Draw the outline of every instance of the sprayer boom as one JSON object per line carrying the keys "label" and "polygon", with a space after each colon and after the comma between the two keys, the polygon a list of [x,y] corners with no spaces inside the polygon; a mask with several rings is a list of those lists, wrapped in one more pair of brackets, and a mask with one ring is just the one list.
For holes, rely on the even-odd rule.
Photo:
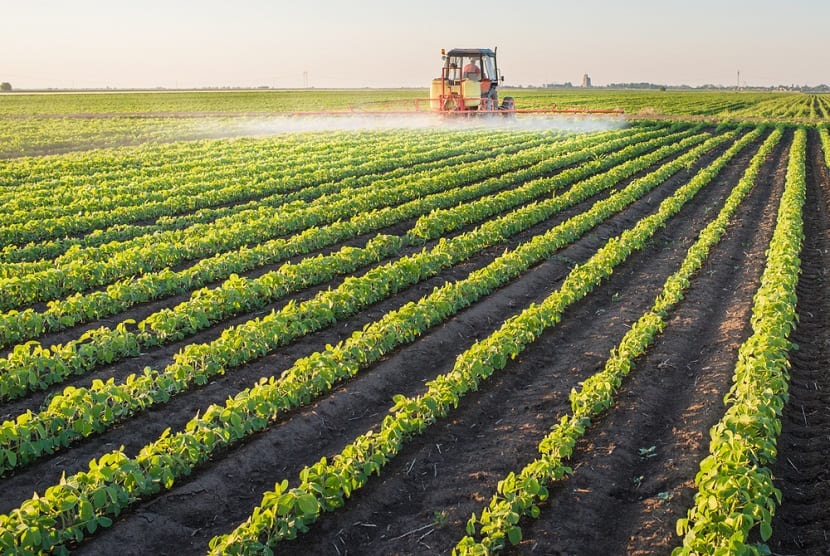
{"label": "sprayer boom", "polygon": [[431,80],[429,98],[401,100],[377,101],[350,107],[346,110],[292,112],[291,116],[323,116],[378,115],[409,116],[413,114],[433,113],[445,117],[472,117],[489,116],[514,117],[519,114],[548,115],[566,115],[575,116],[597,114],[609,116],[622,116],[622,109],[593,109],[580,106],[568,107],[558,107],[554,104],[547,108],[519,108],[511,95],[500,98],[499,89],[504,81],[497,62],[497,48],[459,48],[448,51],[441,49],[442,65],[439,76]]}

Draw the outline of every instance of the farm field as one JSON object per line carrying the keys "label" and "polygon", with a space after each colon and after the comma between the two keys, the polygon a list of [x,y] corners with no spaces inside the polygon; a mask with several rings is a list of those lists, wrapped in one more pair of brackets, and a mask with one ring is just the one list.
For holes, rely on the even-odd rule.
{"label": "farm field", "polygon": [[[286,111],[354,110],[359,112],[408,111],[424,106],[425,91],[418,89],[394,89],[390,90],[344,90],[204,91],[45,93],[5,93],[0,104],[0,159],[26,155],[52,154],[96,147],[109,147],[217,137],[263,135],[284,127]],[[577,109],[581,107],[625,111],[629,118],[642,119],[668,118],[701,121],[717,124],[724,122],[785,122],[811,125],[825,123],[830,119],[830,95],[746,92],[587,90],[505,89],[504,94],[514,96],[520,109]],[[303,130],[302,124],[293,121],[295,130]]]}
{"label": "farm field", "polygon": [[830,520],[825,503],[826,411],[830,401],[827,271],[830,266],[830,100],[824,95],[738,93],[514,92],[525,105],[623,107],[628,119],[563,118],[553,125],[513,125],[509,122],[423,125],[279,127],[289,107],[314,110],[416,98],[416,91],[293,92],[0,95],[0,197],[0,546],[5,553],[170,554],[301,552],[316,554],[481,554],[489,553],[630,554],[706,553],[718,544],[749,553],[813,554],[822,550]]}

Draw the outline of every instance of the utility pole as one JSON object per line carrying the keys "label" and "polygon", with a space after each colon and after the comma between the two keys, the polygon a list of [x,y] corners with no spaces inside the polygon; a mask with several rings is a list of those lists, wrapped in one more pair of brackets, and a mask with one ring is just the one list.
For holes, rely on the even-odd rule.
{"label": "utility pole", "polygon": [[736,91],[740,90],[740,71],[738,68],[737,73],[737,80]]}
{"label": "utility pole", "polygon": [[308,73],[309,72],[305,71],[303,73],[303,88],[307,89],[309,85]]}

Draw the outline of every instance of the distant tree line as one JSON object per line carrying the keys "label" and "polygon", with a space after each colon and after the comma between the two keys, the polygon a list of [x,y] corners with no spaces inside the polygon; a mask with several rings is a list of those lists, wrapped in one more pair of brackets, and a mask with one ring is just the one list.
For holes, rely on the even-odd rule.
{"label": "distant tree line", "polygon": [[12,91],[12,85],[8,82],[4,82],[0,83],[0,90],[1,92],[5,92]]}
{"label": "distant tree line", "polygon": [[[687,85],[666,85],[644,82],[633,82],[631,83],[612,83],[605,85],[592,85],[591,88],[624,89],[665,90],[669,89],[674,90],[735,90],[735,86],[729,86],[708,84],[695,87]],[[809,93],[830,93],[830,86],[822,84],[816,86],[798,85],[783,85],[763,87],[743,86],[739,89],[750,91],[793,91]],[[570,82],[564,83],[552,83],[542,85],[542,88],[563,88],[568,89],[576,87]]]}

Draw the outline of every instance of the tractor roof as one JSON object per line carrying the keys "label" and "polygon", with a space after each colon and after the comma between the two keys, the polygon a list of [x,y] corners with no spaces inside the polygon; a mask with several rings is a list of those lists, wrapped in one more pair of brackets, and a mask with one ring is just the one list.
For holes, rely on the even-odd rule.
{"label": "tractor roof", "polygon": [[475,56],[495,56],[495,52],[493,50],[485,48],[483,49],[465,49],[453,49],[447,52],[447,56],[464,56],[468,57]]}

